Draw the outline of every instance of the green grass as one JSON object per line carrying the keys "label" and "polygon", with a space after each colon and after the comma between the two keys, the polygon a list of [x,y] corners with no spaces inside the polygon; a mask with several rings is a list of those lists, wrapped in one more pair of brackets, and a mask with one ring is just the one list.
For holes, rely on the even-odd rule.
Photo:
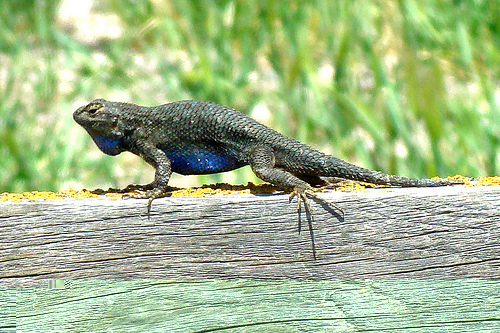
{"label": "green grass", "polygon": [[[471,176],[500,174],[500,114],[500,37],[500,0],[449,1],[413,0],[388,1],[263,1],[99,1],[90,13],[94,26],[107,22],[118,27],[120,33],[86,40],[94,32],[82,27],[88,19],[84,12],[75,20],[62,20],[57,1],[4,0],[0,7],[0,191],[53,190],[70,187],[123,186],[131,182],[150,181],[151,173],[148,166],[127,154],[114,159],[98,152],[90,138],[71,118],[73,109],[97,97],[154,105],[181,99],[205,99],[228,105],[251,115],[256,105],[265,105],[271,114],[265,124],[326,152],[366,167],[413,177],[460,174]],[[255,179],[247,168],[228,175],[202,176],[201,182],[224,180],[241,183]]]}

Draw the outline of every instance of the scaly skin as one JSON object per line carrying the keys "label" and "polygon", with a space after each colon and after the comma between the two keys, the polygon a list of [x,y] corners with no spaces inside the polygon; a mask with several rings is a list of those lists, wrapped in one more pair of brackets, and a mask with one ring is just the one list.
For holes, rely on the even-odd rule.
{"label": "scaly skin", "polygon": [[[77,109],[73,115],[75,121],[86,129],[100,149],[106,154],[116,155],[124,151],[129,151],[141,157],[156,169],[155,178],[152,183],[142,186],[134,185],[127,188],[137,191],[132,196],[142,198],[149,198],[148,213],[153,199],[162,195],[166,190],[172,172],[188,175],[217,173],[233,170],[249,164],[256,176],[265,181],[292,192],[290,200],[297,195],[299,212],[303,200],[307,214],[309,211],[308,196],[324,201],[314,194],[313,185],[325,184],[324,178],[334,177],[392,186],[436,186],[451,185],[457,183],[445,180],[415,179],[386,174],[360,167],[316,150],[307,145],[279,133],[236,110],[210,102],[200,101],[178,101],[154,107],[139,106],[131,103],[111,102],[101,99],[97,99]],[[310,215],[308,214],[309,227],[313,246],[313,254],[316,258]]]}

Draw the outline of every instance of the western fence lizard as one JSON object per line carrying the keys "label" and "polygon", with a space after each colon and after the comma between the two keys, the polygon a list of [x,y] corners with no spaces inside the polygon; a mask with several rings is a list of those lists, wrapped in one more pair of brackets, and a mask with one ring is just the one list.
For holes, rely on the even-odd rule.
{"label": "western fence lizard", "polygon": [[129,151],[141,157],[156,169],[154,182],[142,186],[136,185],[129,187],[136,190],[132,197],[148,198],[148,214],[153,199],[162,196],[166,191],[170,176],[174,172],[185,175],[210,174],[233,170],[248,165],[259,178],[291,192],[290,200],[296,195],[298,200],[299,226],[300,232],[300,208],[303,200],[308,220],[314,259],[316,254],[308,197],[312,197],[325,202],[314,193],[313,185],[325,184],[325,178],[341,178],[383,185],[408,187],[413,186],[421,187],[449,185],[457,182],[447,180],[415,179],[387,174],[357,166],[314,149],[305,144],[281,134],[234,109],[211,102],[201,101],[179,101],[153,107],[140,106],[132,103],[112,102],[101,99],[97,99],[75,110],[73,117],[76,122],[85,128],[99,148],[106,154],[116,155],[124,151]]}

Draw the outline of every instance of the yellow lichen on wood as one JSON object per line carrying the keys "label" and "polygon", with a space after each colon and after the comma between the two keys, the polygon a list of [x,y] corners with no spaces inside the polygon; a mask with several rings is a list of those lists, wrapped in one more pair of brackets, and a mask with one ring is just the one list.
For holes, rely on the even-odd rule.
{"label": "yellow lichen on wood", "polygon": [[[97,189],[92,191],[86,190],[62,190],[57,192],[43,191],[36,191],[17,193],[0,193],[0,201],[42,200],[47,200],[71,198],[77,199],[94,198],[106,198],[112,200],[121,199],[125,194],[122,190],[116,189],[105,190]],[[182,197],[183,196],[200,197],[220,194],[218,195],[253,193],[257,194],[272,193],[281,190],[277,187],[266,183],[256,185],[250,182],[246,185],[233,185],[222,183],[204,185],[200,187],[186,188],[174,188],[165,195],[168,196]],[[473,179],[458,175],[446,177],[447,180],[457,180],[468,186],[487,186],[500,185],[500,176],[488,177],[478,177]],[[364,191],[366,187],[375,188],[383,187],[390,189],[389,187],[362,182],[350,181],[342,181],[333,185],[332,188],[345,192],[351,192]],[[442,179],[435,176],[433,179]]]}
{"label": "yellow lichen on wood", "polygon": [[456,181],[461,182],[465,185],[469,185],[471,181],[471,178],[460,175],[456,174],[458,175],[451,176],[445,177],[447,178],[434,177],[431,179],[438,179],[436,180],[443,179],[453,181],[453,180]]}
{"label": "yellow lichen on wood", "polygon": [[[5,192],[0,194],[0,201],[20,201],[24,199],[27,200],[49,200],[71,198],[79,199],[90,198],[100,198],[101,196],[92,191],[86,190],[62,190],[57,192],[43,191],[36,191],[17,193],[9,193]],[[122,194],[118,193],[110,193],[105,195],[111,198],[121,198]]]}
{"label": "yellow lichen on wood", "polygon": [[[0,194],[0,201],[43,200],[49,200],[71,198],[77,199],[94,198],[105,198],[113,200],[120,199],[126,194],[118,189],[113,189],[105,190],[97,189],[92,191],[86,190],[62,190],[57,192],[43,191],[36,191],[17,193],[9,193],[5,192]],[[246,185],[233,185],[220,183],[191,188],[175,188],[170,192],[166,196],[189,196],[196,197],[220,194],[224,195],[238,193],[272,193],[278,189],[270,184],[263,184],[257,185],[250,183]]]}
{"label": "yellow lichen on wood", "polygon": [[496,176],[488,177],[481,176],[476,178],[475,178],[474,182],[470,182],[466,185],[477,186],[489,186],[500,185],[500,176]]}

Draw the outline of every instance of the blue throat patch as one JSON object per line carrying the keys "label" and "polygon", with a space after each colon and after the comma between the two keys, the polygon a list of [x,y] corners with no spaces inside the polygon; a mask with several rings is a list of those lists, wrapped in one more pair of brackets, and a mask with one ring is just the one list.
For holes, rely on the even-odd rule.
{"label": "blue throat patch", "polygon": [[100,136],[96,136],[92,138],[96,144],[103,153],[110,155],[117,155],[120,151],[118,150],[118,146],[121,142],[121,140],[117,140],[105,137]]}

